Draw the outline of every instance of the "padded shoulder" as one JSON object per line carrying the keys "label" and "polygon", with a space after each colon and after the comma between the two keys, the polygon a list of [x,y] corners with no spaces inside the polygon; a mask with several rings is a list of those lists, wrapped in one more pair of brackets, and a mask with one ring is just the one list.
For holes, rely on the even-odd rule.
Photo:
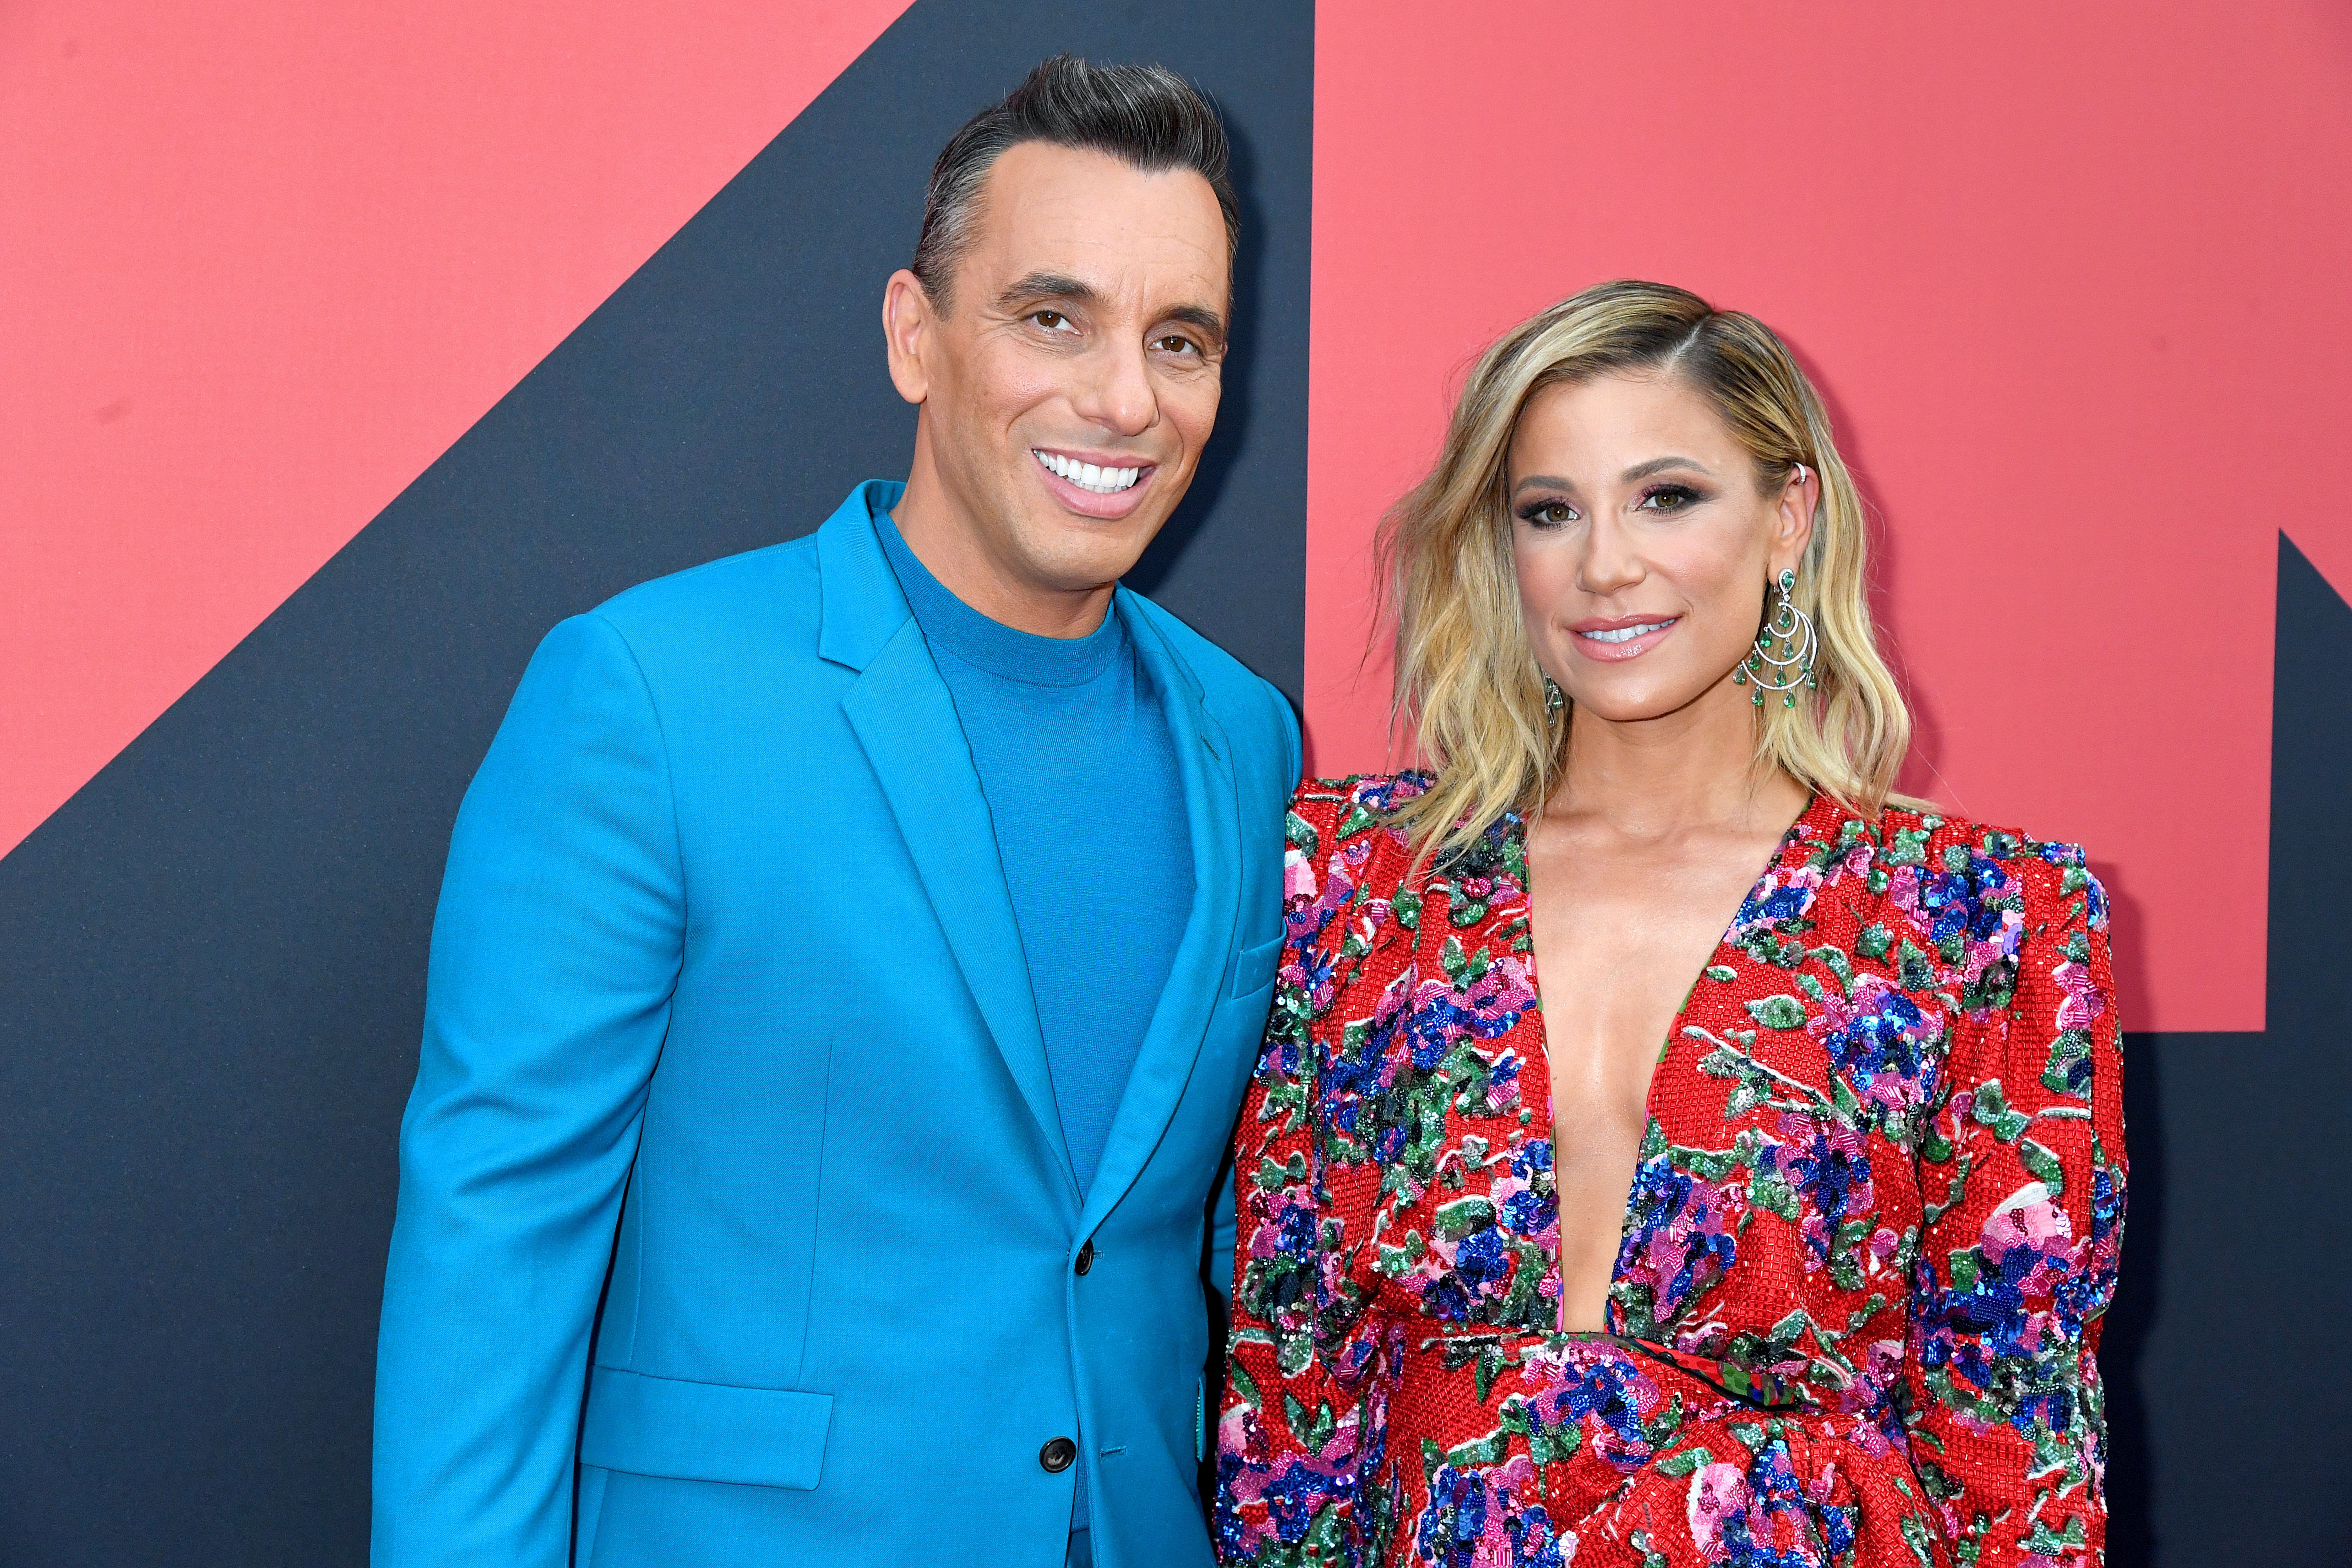
{"label": "padded shoulder", "polygon": [[1291,797],[1285,835],[1290,850],[1318,871],[1358,839],[1372,838],[1375,843],[1349,852],[1349,862],[1357,868],[1358,879],[1369,879],[1387,886],[1401,878],[1408,863],[1404,837],[1388,822],[1391,809],[1426,790],[1432,776],[1420,771],[1303,779]]}
{"label": "padded shoulder", "polygon": [[609,599],[592,612],[614,626],[641,653],[651,647],[725,640],[750,633],[814,641],[821,616],[821,598],[814,535],[810,535],[708,563],[638,584]]}
{"label": "padded shoulder", "polygon": [[1289,804],[1291,816],[1315,845],[1307,853],[1326,856],[1340,843],[1382,827],[1391,810],[1426,790],[1432,781],[1427,772],[1409,771],[1391,773],[1369,773],[1301,780]]}
{"label": "padded shoulder", "polygon": [[1888,805],[1879,823],[1884,844],[1878,864],[1893,870],[1910,864],[1930,872],[1968,876],[1971,882],[1987,882],[1990,870],[2016,886],[2030,926],[2037,928],[2053,919],[2071,915],[2095,931],[2106,928],[2108,909],[2105,891],[2089,868],[2086,853],[2079,844],[2045,840],[2016,828],[1992,826],[1974,819]]}

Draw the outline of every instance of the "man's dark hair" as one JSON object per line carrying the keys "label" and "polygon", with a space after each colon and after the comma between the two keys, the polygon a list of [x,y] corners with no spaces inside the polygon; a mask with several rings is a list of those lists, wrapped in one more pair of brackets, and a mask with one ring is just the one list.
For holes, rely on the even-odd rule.
{"label": "man's dark hair", "polygon": [[1107,153],[1146,174],[1189,169],[1209,182],[1224,217],[1230,262],[1238,243],[1238,205],[1229,174],[1229,142],[1216,110],[1205,96],[1175,73],[1155,65],[1095,64],[1064,53],[1041,63],[1003,100],[974,116],[950,139],[937,159],[927,189],[924,218],[911,268],[932,302],[944,313],[955,268],[971,243],[982,191],[994,162],[1011,147],[1031,141]]}

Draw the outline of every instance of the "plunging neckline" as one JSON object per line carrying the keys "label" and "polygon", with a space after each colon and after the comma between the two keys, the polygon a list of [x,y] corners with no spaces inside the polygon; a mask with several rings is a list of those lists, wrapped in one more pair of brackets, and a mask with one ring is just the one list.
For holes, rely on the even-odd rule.
{"label": "plunging neckline", "polygon": [[[1639,1150],[1659,1126],[1656,1100],[1661,1079],[1680,1037],[1678,1028],[1706,971],[1720,963],[1748,908],[1780,871],[1825,797],[1813,789],[1801,810],[1780,837],[1762,868],[1735,908],[1723,931],[1707,952],[1673,1014],[1651,1070],[1643,1099],[1643,1120],[1634,1163],[1627,1177],[1625,1202],[1620,1217],[1619,1240],[1603,1296],[1601,1330],[1568,1330],[1560,1322],[1566,1305],[1559,1226],[1561,1215],[1555,1208],[1555,1236],[1547,1277],[1553,1289],[1553,1335],[1614,1338],[1615,1292],[1626,1239],[1633,1225],[1642,1160]],[[1526,868],[1528,943],[1525,969],[1536,1020],[1534,1049],[1541,1063],[1545,1101],[1540,1116],[1543,1135],[1557,1170],[1558,1149],[1549,1037],[1540,973],[1536,958],[1536,916],[1533,870],[1527,853],[1533,821],[1525,816],[1518,819],[1522,866]]]}

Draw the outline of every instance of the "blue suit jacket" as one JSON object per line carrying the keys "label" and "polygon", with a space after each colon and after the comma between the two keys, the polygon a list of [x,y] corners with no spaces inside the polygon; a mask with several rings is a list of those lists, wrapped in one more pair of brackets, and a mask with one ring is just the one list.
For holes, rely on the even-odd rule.
{"label": "blue suit jacket", "polygon": [[1049,1440],[1084,1436],[1097,1555],[1112,1568],[1209,1562],[1194,1477],[1206,1444],[1204,1225],[1215,1208],[1229,1280],[1230,1209],[1212,1194],[1264,1025],[1279,944],[1283,809],[1300,766],[1296,721],[1273,689],[1150,603],[1120,589],[1115,602],[1170,712],[1195,858],[1196,902],[1090,1193],[1074,1183],[989,815],[949,696],[875,537],[862,486],[814,536],[647,584],[554,629],[536,654],[459,815],[435,930],[420,1072],[405,1119],[377,1372],[374,1540],[377,1564],[559,1568],[646,1564],[1060,1563],[1075,1476],[1040,1464]]}

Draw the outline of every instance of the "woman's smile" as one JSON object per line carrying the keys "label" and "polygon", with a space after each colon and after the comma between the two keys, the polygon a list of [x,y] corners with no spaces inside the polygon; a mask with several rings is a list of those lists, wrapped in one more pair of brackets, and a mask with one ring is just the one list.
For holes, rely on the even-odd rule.
{"label": "woman's smile", "polygon": [[1577,650],[1588,658],[1605,662],[1620,662],[1635,658],[1662,643],[1680,622],[1681,616],[1652,615],[1611,618],[1588,618],[1570,626]]}

